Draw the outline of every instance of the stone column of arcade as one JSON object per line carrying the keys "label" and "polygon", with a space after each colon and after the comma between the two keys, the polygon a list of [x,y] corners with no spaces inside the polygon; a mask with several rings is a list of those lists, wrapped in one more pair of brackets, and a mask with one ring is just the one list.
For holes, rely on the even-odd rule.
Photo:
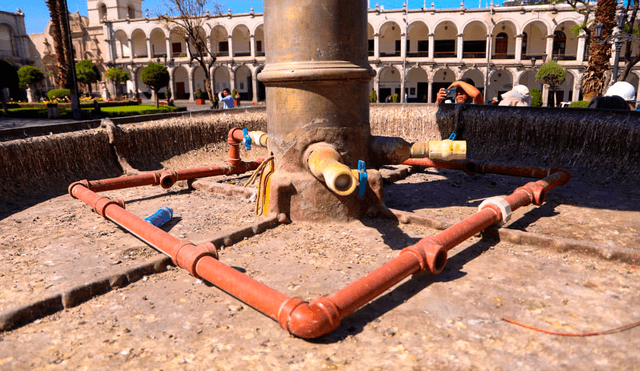
{"label": "stone column of arcade", "polygon": [[[375,76],[367,60],[366,4],[364,0],[347,1],[329,0],[264,0],[265,25],[266,66],[258,77],[266,85],[266,99],[269,145],[274,157],[275,170],[270,179],[268,209],[269,213],[284,213],[294,220],[346,220],[360,217],[366,211],[364,205],[371,205],[375,192],[369,192],[361,200],[352,187],[357,178],[350,169],[357,169],[359,160],[367,160],[370,135],[368,93],[369,80]],[[337,174],[313,173],[309,167],[310,160],[323,162],[328,157],[344,165]],[[377,171],[369,170],[370,178],[376,179]]]}

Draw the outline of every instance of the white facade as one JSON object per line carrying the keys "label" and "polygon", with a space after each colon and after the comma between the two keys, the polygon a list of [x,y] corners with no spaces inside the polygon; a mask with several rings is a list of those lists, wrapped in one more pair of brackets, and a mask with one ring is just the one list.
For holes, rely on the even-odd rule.
{"label": "white facade", "polygon": [[[535,73],[543,62],[543,57],[556,59],[567,71],[566,80],[557,92],[556,102],[580,100],[581,73],[586,69],[587,44],[585,34],[575,35],[570,30],[582,22],[582,16],[567,5],[535,5],[531,6],[496,7],[482,9],[369,9],[368,16],[369,61],[377,74],[370,84],[381,102],[388,95],[406,90],[409,102],[434,102],[437,90],[462,77],[472,78],[487,100],[509,90],[515,85],[522,84],[532,88],[541,88],[535,80]],[[161,21],[142,14],[141,0],[88,0],[90,25],[102,21],[104,42],[101,46],[105,64],[120,66],[131,71],[132,81],[127,84],[127,93],[149,93],[149,89],[140,82],[141,70],[152,60],[166,64],[170,72],[172,90],[176,99],[194,99],[193,92],[204,85],[204,73],[199,66],[190,63],[189,52],[183,37]],[[245,100],[264,101],[264,87],[256,78],[264,66],[266,45],[264,39],[263,14],[251,13],[207,16],[206,31],[211,48],[218,57],[212,71],[214,92],[224,88],[237,89]],[[637,87],[640,76],[640,67],[636,66],[627,80]],[[542,87],[545,105],[549,94],[547,87]]]}

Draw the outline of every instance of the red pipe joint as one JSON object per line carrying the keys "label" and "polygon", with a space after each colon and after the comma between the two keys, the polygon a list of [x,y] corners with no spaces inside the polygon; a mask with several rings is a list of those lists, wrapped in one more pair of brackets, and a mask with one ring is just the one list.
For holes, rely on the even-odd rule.
{"label": "red pipe joint", "polygon": [[521,192],[526,192],[529,198],[530,202],[537,206],[541,206],[544,202],[546,197],[546,193],[544,183],[540,181],[536,182],[532,182],[528,183],[523,186],[516,189],[513,193],[514,194]]}
{"label": "red pipe joint", "polygon": [[229,157],[228,162],[233,165],[238,165],[240,162],[239,144],[242,143],[244,138],[242,129],[238,128],[232,128],[229,132],[228,138],[229,150]]}
{"label": "red pipe joint", "polygon": [[[68,189],[70,196],[76,199],[84,199],[81,197],[76,196],[75,192],[83,192],[88,195],[89,202],[85,201],[88,205],[92,207],[94,211],[103,217],[103,218],[108,219],[105,212],[107,207],[112,204],[115,204],[119,206],[124,209],[125,205],[124,200],[120,199],[111,199],[107,197],[98,195],[89,189],[89,182],[86,180],[82,180],[71,184]],[[75,186],[82,186],[78,188]]]}
{"label": "red pipe joint", "polygon": [[184,268],[192,275],[197,278],[202,279],[198,274],[196,268],[198,263],[203,257],[208,256],[212,257],[218,261],[218,253],[214,243],[208,242],[195,246],[189,242],[185,242],[175,249],[175,253],[171,256],[172,260],[176,265]]}
{"label": "red pipe joint", "polygon": [[325,297],[320,297],[308,303],[299,298],[293,298],[283,303],[278,312],[278,321],[282,328],[293,334],[302,338],[316,338],[331,332],[339,327],[340,323],[340,314],[338,309],[332,301]]}
{"label": "red pipe joint", "polygon": [[159,182],[162,188],[168,189],[174,185],[178,179],[178,175],[177,171],[173,170],[166,170],[160,173]]}
{"label": "red pipe joint", "polygon": [[411,246],[404,248],[400,253],[411,253],[418,259],[420,266],[420,271],[414,273],[416,274],[421,272],[426,269],[435,274],[440,274],[446,265],[447,257],[447,251],[439,240],[434,236],[429,236],[422,239],[417,243]]}

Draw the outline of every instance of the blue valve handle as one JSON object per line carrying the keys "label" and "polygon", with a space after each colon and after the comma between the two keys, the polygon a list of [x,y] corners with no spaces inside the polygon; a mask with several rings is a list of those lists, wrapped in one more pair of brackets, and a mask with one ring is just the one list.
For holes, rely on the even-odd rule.
{"label": "blue valve handle", "polygon": [[368,180],[368,176],[366,170],[366,166],[365,161],[359,159],[358,164],[359,178],[358,197],[360,198],[364,197],[366,186]]}
{"label": "blue valve handle", "polygon": [[244,139],[243,143],[246,147],[247,150],[251,150],[251,137],[250,137],[247,129],[245,128],[243,128],[243,135]]}
{"label": "blue valve handle", "polygon": [[454,139],[455,141],[456,135],[456,134],[457,133],[453,132],[452,133],[448,139],[453,141]]}

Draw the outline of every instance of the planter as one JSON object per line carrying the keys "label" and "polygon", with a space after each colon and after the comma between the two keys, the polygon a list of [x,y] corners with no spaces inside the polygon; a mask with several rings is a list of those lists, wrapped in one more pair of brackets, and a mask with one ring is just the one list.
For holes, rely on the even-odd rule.
{"label": "planter", "polygon": [[47,106],[48,118],[53,119],[59,118],[58,103],[47,103],[46,106]]}
{"label": "planter", "polygon": [[205,99],[196,99],[195,101],[196,105],[204,105],[205,103]]}

